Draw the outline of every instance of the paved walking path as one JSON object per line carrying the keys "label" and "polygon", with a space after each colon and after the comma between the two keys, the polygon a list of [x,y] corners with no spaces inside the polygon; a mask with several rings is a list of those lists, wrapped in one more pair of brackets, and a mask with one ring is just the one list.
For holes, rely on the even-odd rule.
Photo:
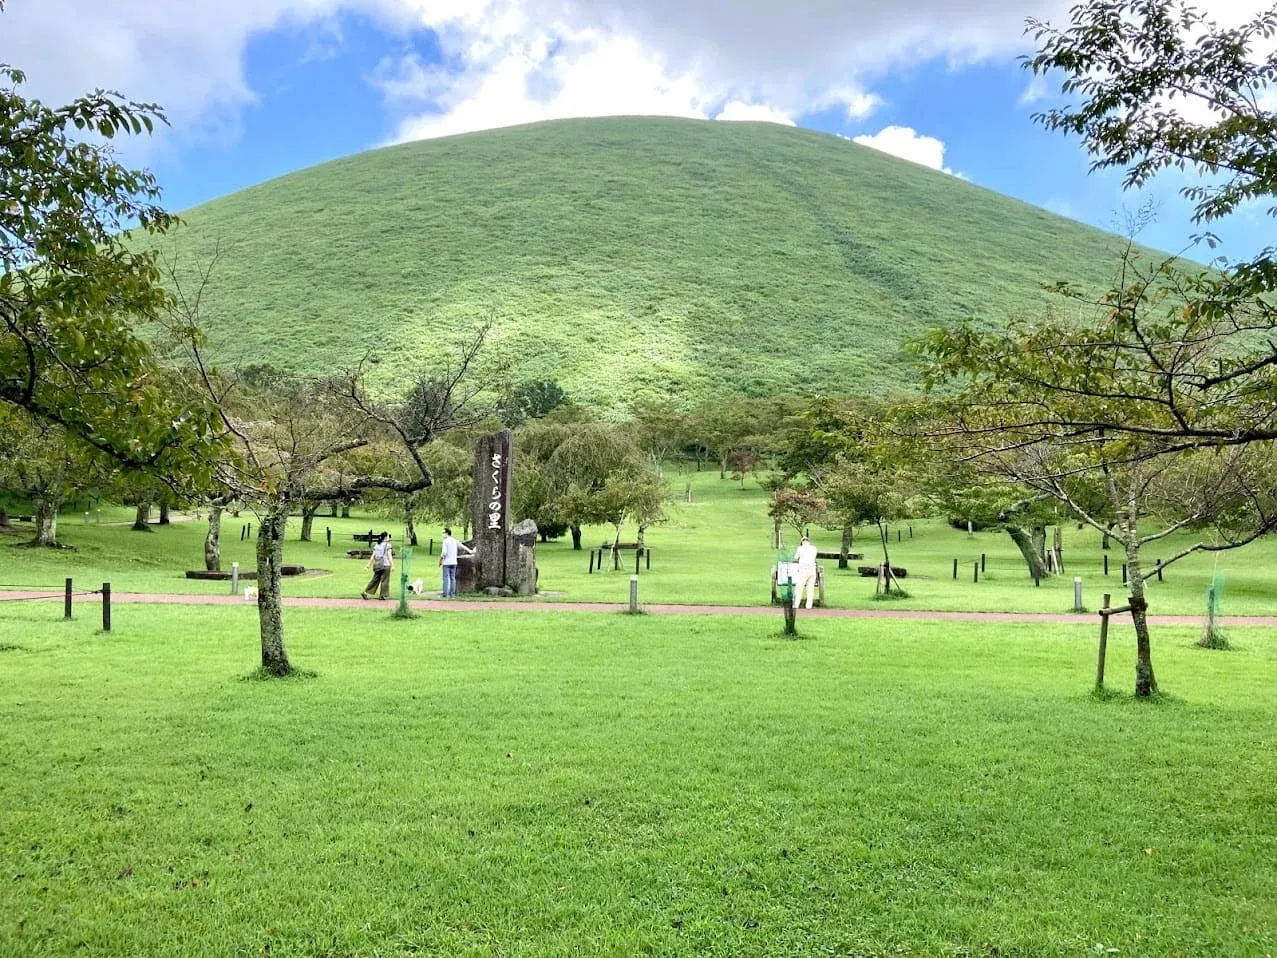
{"label": "paved walking path", "polygon": [[[885,609],[828,609],[799,610],[799,618],[878,619],[1004,623],[1086,624],[1098,621],[1095,613],[1070,614],[1064,613],[992,612]],[[409,602],[412,609],[425,612],[468,612],[519,611],[577,613],[583,612],[614,613],[627,611],[626,604],[577,602],[554,602],[520,599],[496,600],[465,599],[453,600],[418,600]],[[243,596],[196,594],[160,594],[112,593],[112,603],[203,605],[245,605]],[[641,604],[640,608],[648,614],[779,616],[780,608],[765,606],[734,606]],[[363,600],[358,598],[284,597],[284,606],[292,608],[363,608],[387,611],[395,605],[395,601]],[[1224,627],[1277,627],[1277,616],[1230,616],[1219,619]],[[1202,624],[1202,615],[1153,615],[1148,618],[1151,625],[1172,626],[1196,626]],[[62,594],[45,591],[0,591],[0,602],[28,599],[62,600]],[[99,602],[100,595],[77,595],[75,602]]]}

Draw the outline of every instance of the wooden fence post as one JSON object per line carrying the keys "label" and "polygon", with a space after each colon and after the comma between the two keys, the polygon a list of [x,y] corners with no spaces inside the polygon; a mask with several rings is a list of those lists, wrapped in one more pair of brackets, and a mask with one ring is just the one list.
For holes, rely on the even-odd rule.
{"label": "wooden fence post", "polygon": [[109,582],[102,584],[102,631],[109,633],[111,630],[111,587]]}
{"label": "wooden fence post", "polygon": [[1104,594],[1100,613],[1101,619],[1101,625],[1098,654],[1096,680],[1096,690],[1103,689],[1105,666],[1107,638],[1109,619],[1109,609],[1111,598],[1111,594]]}
{"label": "wooden fence post", "polygon": [[69,621],[72,617],[72,602],[73,582],[72,578],[67,577],[65,581],[64,608],[64,619]]}

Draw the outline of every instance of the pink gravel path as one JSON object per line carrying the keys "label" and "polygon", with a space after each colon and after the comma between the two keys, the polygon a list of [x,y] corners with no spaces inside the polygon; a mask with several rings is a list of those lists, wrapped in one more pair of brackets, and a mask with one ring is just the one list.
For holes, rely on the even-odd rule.
{"label": "pink gravel path", "polygon": [[[798,618],[872,619],[1006,623],[1091,624],[1098,622],[1095,613],[1086,614],[875,609],[801,609]],[[483,612],[503,611],[619,613],[627,609],[626,604],[571,602],[553,602],[515,599],[501,600],[462,599],[458,600],[414,600],[409,603],[413,610],[425,612]],[[244,598],[227,595],[206,595],[112,593],[112,603],[203,605],[245,605]],[[641,609],[648,614],[780,616],[778,607],[641,604]],[[364,600],[357,598],[285,597],[284,606],[308,608],[363,608],[385,612],[394,606],[394,601]],[[1224,627],[1277,627],[1277,616],[1229,616],[1219,620]],[[1200,615],[1154,615],[1149,617],[1150,624],[1165,626],[1194,626],[1203,623]],[[46,592],[0,591],[0,602],[25,599],[59,601],[63,597]],[[100,602],[98,595],[76,596],[76,602]]]}

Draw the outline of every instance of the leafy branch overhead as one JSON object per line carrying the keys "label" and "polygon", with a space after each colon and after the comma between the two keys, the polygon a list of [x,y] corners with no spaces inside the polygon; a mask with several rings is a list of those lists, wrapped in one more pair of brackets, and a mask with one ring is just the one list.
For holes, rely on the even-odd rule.
{"label": "leafy branch overhead", "polygon": [[1031,18],[1026,32],[1038,43],[1038,52],[1021,62],[1036,75],[1064,74],[1061,91],[1079,101],[1035,115],[1046,128],[1079,136],[1095,158],[1091,169],[1124,168],[1126,187],[1140,188],[1166,168],[1191,170],[1203,178],[1181,190],[1196,205],[1195,220],[1208,223],[1234,211],[1247,201],[1271,197],[1277,177],[1277,132],[1266,94],[1277,79],[1277,53],[1270,40],[1277,31],[1277,8],[1270,8],[1235,28],[1221,28],[1205,12],[1179,0],[1107,0],[1075,6],[1071,23],[1065,29]]}
{"label": "leafy branch overhead", "polygon": [[159,189],[153,175],[116,163],[107,142],[118,135],[148,133],[165,119],[157,105],[130,101],[111,91],[98,91],[57,108],[23,96],[23,72],[0,64],[0,401],[19,407],[45,421],[58,424],[88,444],[130,466],[154,468],[174,481],[186,473],[199,471],[213,442],[211,410],[175,400],[171,383],[136,330],[162,313],[168,302],[154,254],[127,244],[124,233],[131,228],[154,234],[167,231],[178,222],[158,205]]}

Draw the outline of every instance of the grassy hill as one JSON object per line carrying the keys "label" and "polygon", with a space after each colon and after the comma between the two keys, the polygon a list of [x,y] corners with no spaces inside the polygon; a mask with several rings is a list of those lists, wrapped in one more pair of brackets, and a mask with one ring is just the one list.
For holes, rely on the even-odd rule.
{"label": "grassy hill", "polygon": [[1042,281],[1106,282],[1114,270],[1117,238],[954,178],[824,134],[778,126],[648,118],[611,118],[553,122],[385,148],[307,169],[200,206],[185,214],[188,224],[171,240],[188,266],[221,250],[202,318],[215,352],[227,361],[274,363],[306,371],[327,371],[375,350],[387,381],[429,358],[487,316],[495,321],[499,346],[515,361],[517,379],[556,378],[574,398],[605,407],[620,407],[639,397],[670,397],[686,405],[711,394],[874,390],[910,384],[910,371],[899,345],[928,325],[977,314],[996,322],[1012,312],[1042,307]]}

